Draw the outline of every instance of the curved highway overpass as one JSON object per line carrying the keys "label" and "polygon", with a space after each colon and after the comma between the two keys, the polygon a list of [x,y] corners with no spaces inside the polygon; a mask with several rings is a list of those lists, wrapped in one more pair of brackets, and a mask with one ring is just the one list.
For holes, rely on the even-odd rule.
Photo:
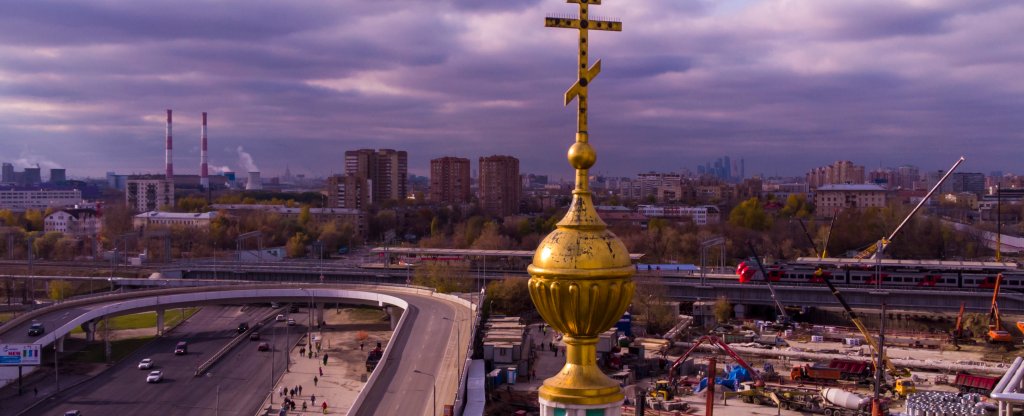
{"label": "curved highway overpass", "polygon": [[[404,310],[386,350],[384,360],[371,375],[349,414],[399,414],[416,415],[429,414],[434,379],[419,373],[427,373],[436,377],[437,394],[442,404],[452,402],[458,385],[459,351],[465,350],[456,340],[468,345],[470,337],[459,337],[456,331],[467,326],[475,309],[468,301],[418,288],[362,285],[307,284],[241,284],[224,286],[184,287],[131,292],[66,302],[19,316],[0,327],[0,338],[5,343],[36,343],[45,346],[58,342],[75,327],[91,324],[104,317],[154,310],[158,311],[185,306],[279,301],[312,302],[340,302],[394,307]],[[28,326],[34,321],[45,323],[47,331],[42,337],[27,336]],[[167,284],[195,285],[195,281],[165,280]]]}

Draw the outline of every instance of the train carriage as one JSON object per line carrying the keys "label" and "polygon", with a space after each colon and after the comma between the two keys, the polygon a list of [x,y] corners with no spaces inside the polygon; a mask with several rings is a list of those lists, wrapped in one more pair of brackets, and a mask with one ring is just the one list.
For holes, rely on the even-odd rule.
{"label": "train carriage", "polygon": [[[1004,275],[1003,285],[1024,289],[1024,271],[1015,263],[997,262],[881,259],[883,260],[802,257],[792,261],[765,265],[769,280],[776,283],[809,284],[822,283],[825,277],[837,285],[902,287],[973,288],[994,288],[996,276],[1000,273]],[[741,283],[754,283],[765,280],[752,260],[739,263],[736,272]]]}

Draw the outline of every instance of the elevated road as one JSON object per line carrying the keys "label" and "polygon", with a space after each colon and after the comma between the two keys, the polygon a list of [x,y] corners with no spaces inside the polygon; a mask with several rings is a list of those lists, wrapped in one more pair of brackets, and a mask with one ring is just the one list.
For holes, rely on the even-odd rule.
{"label": "elevated road", "polygon": [[[292,300],[303,302],[314,296],[317,302],[330,301],[371,304],[381,306],[388,304],[404,308],[403,319],[389,343],[385,358],[354,406],[357,414],[430,414],[423,406],[432,401],[432,386],[436,384],[440,410],[455,397],[461,348],[455,344],[457,339],[468,345],[470,336],[458,337],[455,322],[461,322],[463,327],[468,327],[469,309],[464,301],[457,302],[422,289],[378,286],[276,284],[204,287],[196,288],[187,287],[128,293],[57,305],[11,321],[0,327],[0,337],[6,342],[34,342],[49,345],[74,327],[106,315],[207,304],[250,302],[268,302],[272,300]],[[46,323],[49,333],[34,339],[26,334],[32,319]],[[184,280],[169,280],[161,283],[186,285],[196,283]],[[200,414],[197,409],[189,414]]]}

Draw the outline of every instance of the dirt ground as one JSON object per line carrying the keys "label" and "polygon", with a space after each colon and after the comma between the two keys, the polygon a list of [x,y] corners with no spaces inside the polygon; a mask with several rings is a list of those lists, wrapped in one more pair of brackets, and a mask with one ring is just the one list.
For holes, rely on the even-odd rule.
{"label": "dirt ground", "polygon": [[[382,348],[386,348],[392,334],[387,314],[380,310],[372,309],[344,308],[325,310],[326,329],[323,333],[323,348],[332,358],[337,357],[338,364],[332,371],[338,374],[338,388],[348,392],[353,400],[362,388],[368,376],[365,363],[365,353],[359,353],[361,344],[364,351],[372,350],[379,342]],[[337,403],[343,407],[346,403]]]}

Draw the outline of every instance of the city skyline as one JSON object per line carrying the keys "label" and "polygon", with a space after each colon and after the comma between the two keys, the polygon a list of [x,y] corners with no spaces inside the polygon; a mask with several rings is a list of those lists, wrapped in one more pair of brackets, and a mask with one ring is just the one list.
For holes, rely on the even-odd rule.
{"label": "city skyline", "polygon": [[[258,166],[271,177],[291,165],[293,172],[321,176],[342,172],[344,151],[362,148],[390,148],[409,151],[409,173],[427,177],[430,159],[446,156],[470,158],[502,153],[521,159],[521,172],[569,177],[563,148],[572,142],[573,120],[554,92],[562,89],[573,41],[542,32],[536,16],[558,12],[561,2],[484,3],[456,0],[444,2],[335,3],[303,8],[280,4],[167,2],[162,4],[36,2],[10,5],[0,20],[0,152],[0,159],[19,166],[66,167],[70,177],[101,177],[104,172],[153,173],[163,172],[164,110],[174,109],[175,173],[199,174],[200,112],[209,112],[210,168],[244,172]],[[1017,171],[1012,148],[1022,140],[1022,59],[1012,43],[1024,6],[997,2],[905,2],[723,1],[713,2],[638,1],[607,3],[600,12],[630,28],[618,37],[599,33],[593,57],[613,56],[594,85],[592,135],[600,157],[592,173],[629,177],[638,172],[690,170],[726,154],[746,161],[746,174],[801,176],[810,169],[839,160],[851,160],[869,169],[912,164],[924,171],[944,169],[960,155],[968,156],[962,171]]]}

